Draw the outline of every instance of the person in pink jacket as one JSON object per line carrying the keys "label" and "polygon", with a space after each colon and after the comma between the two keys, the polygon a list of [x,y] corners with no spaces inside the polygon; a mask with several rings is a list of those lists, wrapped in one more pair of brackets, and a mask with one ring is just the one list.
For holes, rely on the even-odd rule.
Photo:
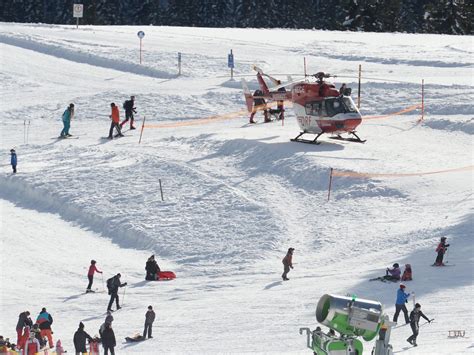
{"label": "person in pink jacket", "polygon": [[87,274],[89,282],[86,291],[86,293],[93,292],[91,288],[93,283],[93,280],[94,272],[97,272],[102,274],[102,271],[99,271],[96,267],[96,262],[95,260],[91,260],[91,264],[88,271],[88,274]]}

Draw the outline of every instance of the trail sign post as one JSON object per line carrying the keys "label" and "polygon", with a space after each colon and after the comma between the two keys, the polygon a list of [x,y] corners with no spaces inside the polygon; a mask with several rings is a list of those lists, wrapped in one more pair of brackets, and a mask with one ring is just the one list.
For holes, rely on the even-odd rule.
{"label": "trail sign post", "polygon": [[231,80],[233,80],[233,76],[234,62],[233,50],[231,49],[229,54],[228,55],[228,66],[231,70]]}
{"label": "trail sign post", "polygon": [[142,39],[144,38],[145,34],[143,31],[139,31],[137,34],[137,35],[140,40],[140,64],[142,64]]}
{"label": "trail sign post", "polygon": [[79,18],[82,18],[83,16],[83,4],[73,4],[73,17],[76,18],[76,28],[78,28],[79,22]]}

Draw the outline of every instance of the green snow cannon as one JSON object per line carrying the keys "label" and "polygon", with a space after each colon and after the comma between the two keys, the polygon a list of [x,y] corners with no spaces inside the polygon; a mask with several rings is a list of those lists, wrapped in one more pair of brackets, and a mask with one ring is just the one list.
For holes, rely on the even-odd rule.
{"label": "green snow cannon", "polygon": [[316,320],[320,323],[347,337],[356,337],[360,336],[366,341],[370,341],[376,337],[383,322],[382,317],[382,304],[374,301],[352,297],[349,297],[324,294],[319,301],[316,310]]}

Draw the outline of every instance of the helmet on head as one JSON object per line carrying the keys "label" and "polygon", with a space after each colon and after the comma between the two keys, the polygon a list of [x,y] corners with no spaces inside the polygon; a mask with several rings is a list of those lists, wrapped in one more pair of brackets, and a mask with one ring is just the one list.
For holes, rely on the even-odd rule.
{"label": "helmet on head", "polygon": [[398,263],[394,263],[393,266],[395,268],[399,268],[399,264]]}
{"label": "helmet on head", "polygon": [[441,237],[441,241],[443,241],[447,239],[446,237]]}
{"label": "helmet on head", "polygon": [[91,260],[91,264],[96,264],[96,261],[95,260]]}
{"label": "helmet on head", "polygon": [[406,286],[402,283],[398,286],[400,286],[400,288],[406,288]]}
{"label": "helmet on head", "polygon": [[415,306],[415,308],[421,308],[421,305],[418,303],[416,303]]}

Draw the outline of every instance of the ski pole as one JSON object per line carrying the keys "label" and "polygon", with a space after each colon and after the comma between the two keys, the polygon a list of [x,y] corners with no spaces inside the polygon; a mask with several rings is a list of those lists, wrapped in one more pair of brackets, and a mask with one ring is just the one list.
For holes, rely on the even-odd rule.
{"label": "ski pole", "polygon": [[413,307],[415,307],[416,301],[416,297],[415,299],[416,295],[415,297],[415,292],[412,292],[413,298],[412,297],[413,303]]}
{"label": "ski pole", "polygon": [[103,273],[101,273],[102,280],[103,290],[105,293],[105,285],[103,275]]}
{"label": "ski pole", "polygon": [[447,265],[448,261],[448,256],[449,250],[447,247],[446,252],[446,260],[445,262]]}
{"label": "ski pole", "polygon": [[124,288],[122,300],[122,305],[123,307],[124,303],[126,288],[128,286],[124,286]]}

